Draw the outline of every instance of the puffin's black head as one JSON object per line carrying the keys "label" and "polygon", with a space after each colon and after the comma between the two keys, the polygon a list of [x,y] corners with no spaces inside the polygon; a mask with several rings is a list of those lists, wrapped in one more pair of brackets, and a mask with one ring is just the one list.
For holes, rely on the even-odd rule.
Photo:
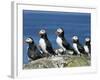
{"label": "puffin's black head", "polygon": [[33,39],[30,37],[26,39],[25,42],[29,44],[34,43]]}
{"label": "puffin's black head", "polygon": [[78,37],[77,36],[73,36],[72,39],[73,43],[78,43],[79,41]]}
{"label": "puffin's black head", "polygon": [[85,38],[85,43],[86,45],[90,44],[90,38]]}
{"label": "puffin's black head", "polygon": [[64,32],[63,28],[58,28],[56,32],[56,35],[60,37],[64,37]]}
{"label": "puffin's black head", "polygon": [[43,38],[47,38],[47,34],[45,30],[43,29],[42,28],[39,32],[40,37]]}

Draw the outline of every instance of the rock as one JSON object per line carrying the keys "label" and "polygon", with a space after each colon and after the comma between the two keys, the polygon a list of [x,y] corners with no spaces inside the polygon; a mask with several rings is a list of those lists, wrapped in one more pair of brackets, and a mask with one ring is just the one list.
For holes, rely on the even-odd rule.
{"label": "rock", "polygon": [[67,67],[75,67],[86,66],[90,66],[91,64],[90,65],[91,61],[90,58],[88,56],[84,55],[79,56],[75,55],[63,55],[59,56],[55,56],[46,58],[47,57],[43,58],[33,61],[29,62],[28,64],[24,64],[23,67],[25,69],[36,69],[49,68],[59,68],[64,67],[62,68]]}

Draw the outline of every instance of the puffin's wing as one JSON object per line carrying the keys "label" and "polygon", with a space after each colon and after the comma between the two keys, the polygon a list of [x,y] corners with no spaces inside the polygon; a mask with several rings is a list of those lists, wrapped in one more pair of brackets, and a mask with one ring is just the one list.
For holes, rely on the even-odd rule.
{"label": "puffin's wing", "polygon": [[47,41],[46,42],[46,50],[50,53],[54,53],[52,46],[49,40]]}
{"label": "puffin's wing", "polygon": [[69,43],[65,40],[67,39],[62,39],[62,44],[66,49],[73,50]]}
{"label": "puffin's wing", "polygon": [[83,46],[80,44],[79,44],[78,48],[80,52],[84,53],[84,51],[85,51]]}
{"label": "puffin's wing", "polygon": [[29,48],[28,47],[28,52],[27,52],[29,59],[30,57],[33,61],[35,57],[34,51]]}

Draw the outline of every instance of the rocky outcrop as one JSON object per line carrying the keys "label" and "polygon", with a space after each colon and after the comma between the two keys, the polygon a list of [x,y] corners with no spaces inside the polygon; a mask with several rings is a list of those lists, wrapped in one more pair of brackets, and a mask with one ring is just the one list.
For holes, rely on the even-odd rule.
{"label": "rocky outcrop", "polygon": [[33,61],[29,62],[28,64],[24,64],[23,67],[25,69],[35,69],[48,68],[55,68],[68,67],[75,67],[86,66],[90,66],[91,62],[90,58],[86,55],[76,56],[78,55],[63,55],[59,56],[54,56],[46,58],[47,57],[43,58]]}

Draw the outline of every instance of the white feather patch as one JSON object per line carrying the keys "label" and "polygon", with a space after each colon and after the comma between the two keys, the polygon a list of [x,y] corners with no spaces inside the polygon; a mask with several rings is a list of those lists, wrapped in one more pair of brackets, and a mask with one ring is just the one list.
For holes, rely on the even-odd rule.
{"label": "white feather patch", "polygon": [[88,38],[85,39],[86,43],[87,42],[91,40]]}
{"label": "white feather patch", "polygon": [[32,42],[32,39],[30,38],[28,38],[24,41],[28,42]]}
{"label": "white feather patch", "polygon": [[40,38],[39,43],[39,45],[44,52],[47,53],[48,53],[46,49],[46,44],[44,40],[45,39]]}
{"label": "white feather patch", "polygon": [[62,44],[62,39],[59,37],[57,37],[56,41],[59,46],[65,51],[66,51],[66,50]]}
{"label": "white feather patch", "polygon": [[42,29],[42,31],[41,29],[39,33],[42,34],[46,33],[46,31]]}
{"label": "white feather patch", "polygon": [[73,36],[72,40],[73,39],[74,40],[78,40],[78,37],[77,36]]}
{"label": "white feather patch", "polygon": [[79,54],[81,53],[79,51],[76,43],[73,43],[73,47],[75,51]]}
{"label": "white feather patch", "polygon": [[84,45],[85,52],[88,53],[89,53],[89,49],[88,46]]}
{"label": "white feather patch", "polygon": [[58,27],[57,32],[62,33],[63,31],[60,27],[59,29]]}

